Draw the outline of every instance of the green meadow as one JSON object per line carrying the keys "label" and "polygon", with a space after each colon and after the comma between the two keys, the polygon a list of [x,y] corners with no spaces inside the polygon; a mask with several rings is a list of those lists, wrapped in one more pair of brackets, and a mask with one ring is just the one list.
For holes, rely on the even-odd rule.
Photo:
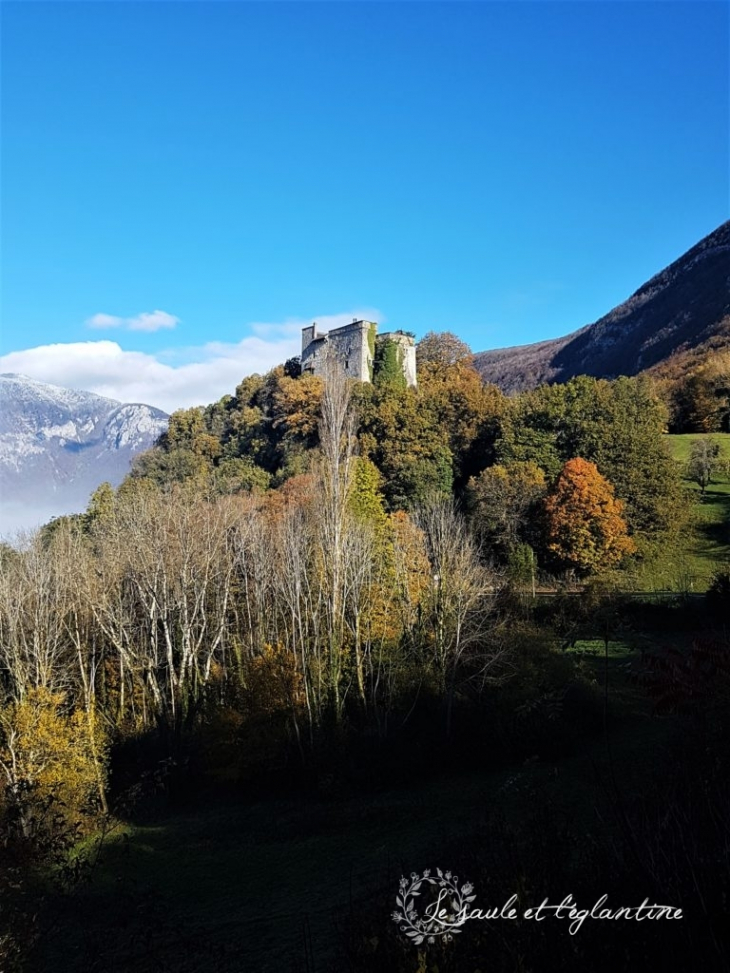
{"label": "green meadow", "polygon": [[698,485],[685,478],[685,486],[692,491],[694,499],[693,516],[693,529],[687,540],[683,554],[691,579],[696,579],[697,591],[706,588],[708,582],[717,569],[730,561],[730,433],[720,434],[703,435],[693,434],[672,435],[668,437],[673,456],[683,467],[689,459],[692,442],[702,438],[708,438],[720,445],[721,452],[718,470],[703,496]]}

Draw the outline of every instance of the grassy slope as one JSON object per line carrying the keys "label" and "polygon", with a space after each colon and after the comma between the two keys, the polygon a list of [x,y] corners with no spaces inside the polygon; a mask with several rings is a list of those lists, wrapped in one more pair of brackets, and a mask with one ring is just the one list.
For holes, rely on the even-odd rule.
{"label": "grassy slope", "polygon": [[[682,555],[686,562],[686,569],[696,591],[706,588],[708,581],[720,565],[730,561],[730,434],[713,434],[708,437],[721,445],[722,455],[728,465],[718,474],[702,498],[699,486],[685,480],[687,486],[695,496],[696,528]],[[674,458],[683,465],[688,461],[692,442],[703,437],[697,434],[667,436]]]}
{"label": "grassy slope", "polygon": [[[711,434],[709,438],[719,442],[725,462],[703,497],[698,485],[685,479],[684,483],[693,498],[691,527],[677,545],[636,566],[632,572],[631,587],[641,591],[700,593],[706,590],[714,572],[730,561],[730,434]],[[690,456],[691,443],[697,439],[706,437],[702,434],[666,435],[671,454],[682,469]]]}
{"label": "grassy slope", "polygon": [[726,458],[730,458],[730,433],[714,433],[708,434],[691,433],[687,434],[676,434],[667,436],[673,456],[679,462],[686,463],[689,459],[692,442],[698,439],[708,438],[720,444],[722,450],[725,454]]}

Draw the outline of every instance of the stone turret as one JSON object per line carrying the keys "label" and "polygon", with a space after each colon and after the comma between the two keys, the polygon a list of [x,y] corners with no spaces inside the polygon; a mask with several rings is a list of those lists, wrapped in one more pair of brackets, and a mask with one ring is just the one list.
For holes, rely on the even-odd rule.
{"label": "stone turret", "polygon": [[387,342],[392,342],[397,345],[402,356],[402,365],[406,383],[410,386],[416,386],[417,382],[416,363],[416,354],[415,341],[413,335],[401,330],[384,333],[376,337],[376,344],[381,344]]}
{"label": "stone turret", "polygon": [[303,356],[307,348],[317,336],[316,331],[316,323],[314,323],[310,326],[302,329],[302,354]]}

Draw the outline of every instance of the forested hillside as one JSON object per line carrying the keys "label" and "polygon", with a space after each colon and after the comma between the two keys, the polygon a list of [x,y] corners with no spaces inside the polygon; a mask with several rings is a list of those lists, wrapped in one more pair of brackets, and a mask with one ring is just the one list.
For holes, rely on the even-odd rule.
{"label": "forested hillside", "polygon": [[[480,379],[469,348],[455,336],[430,334],[418,344],[419,387],[407,388],[398,372],[379,374],[373,383],[353,383],[350,391],[353,453],[360,483],[367,480],[388,513],[412,510],[435,496],[454,497],[479,525],[492,559],[529,538],[544,557],[546,568],[552,564],[537,528],[526,523],[506,542],[497,538],[496,520],[516,519],[513,511],[497,510],[494,505],[518,502],[510,499],[531,469],[542,485],[533,498],[536,504],[551,490],[564,464],[578,457],[595,465],[598,473],[612,484],[624,508],[628,532],[642,543],[662,541],[681,524],[682,494],[677,471],[663,438],[668,416],[650,381],[639,378],[610,381],[581,377],[559,386],[548,386],[511,398]],[[205,408],[175,412],[158,447],[138,457],[122,493],[132,493],[146,483],[164,488],[183,483],[205,495],[265,494],[271,490],[293,490],[310,481],[319,460],[324,384],[321,378],[299,375],[296,360],[263,375],[246,378],[231,395]],[[495,477],[502,477],[501,498],[495,498]]]}

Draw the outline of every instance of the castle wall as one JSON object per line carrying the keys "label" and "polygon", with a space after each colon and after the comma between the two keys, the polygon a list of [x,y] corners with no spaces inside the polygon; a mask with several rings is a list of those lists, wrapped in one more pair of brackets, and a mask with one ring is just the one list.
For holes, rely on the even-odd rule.
{"label": "castle wall", "polygon": [[367,382],[371,379],[372,357],[369,346],[368,336],[371,322],[359,321],[331,331],[328,336],[328,356],[333,356],[342,366],[347,377]]}
{"label": "castle wall", "polygon": [[334,361],[338,363],[347,377],[366,382],[371,381],[375,343],[387,340],[395,342],[402,352],[404,372],[408,385],[416,386],[416,351],[413,337],[401,331],[390,332],[376,337],[376,324],[365,321],[356,321],[321,335],[316,334],[316,324],[302,329],[302,352],[301,359],[302,371],[322,376],[326,374],[329,362]]}
{"label": "castle wall", "polygon": [[301,364],[302,372],[306,372],[317,375],[324,374],[325,366],[325,355],[328,348],[323,336],[319,338],[311,341],[303,348],[301,359]]}
{"label": "castle wall", "polygon": [[370,347],[369,334],[372,326],[370,322],[358,321],[333,330],[322,336],[317,336],[313,326],[303,330],[302,370],[318,375],[325,375],[327,367],[327,363],[334,360],[342,367],[347,377],[368,382],[371,377],[373,356]]}

